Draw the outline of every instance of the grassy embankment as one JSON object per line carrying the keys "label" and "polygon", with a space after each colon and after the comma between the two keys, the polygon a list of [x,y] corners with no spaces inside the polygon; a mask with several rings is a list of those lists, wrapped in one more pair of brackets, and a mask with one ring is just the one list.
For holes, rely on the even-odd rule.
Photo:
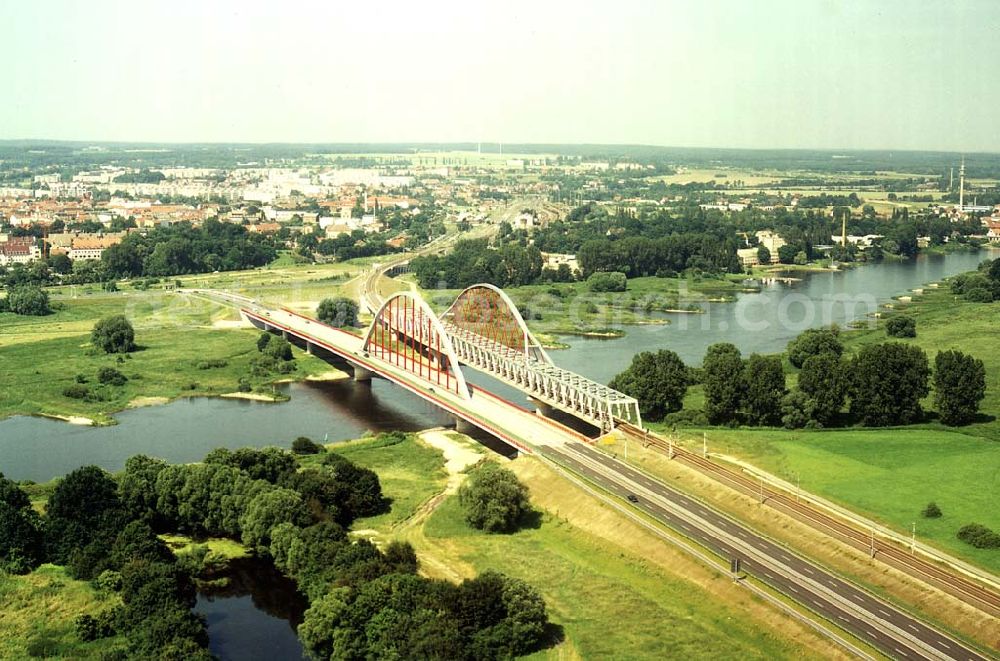
{"label": "grassy embankment", "polygon": [[116,637],[86,643],[78,641],[74,628],[74,619],[81,614],[96,615],[117,600],[118,596],[98,591],[89,582],[75,580],[69,577],[64,568],[52,565],[43,565],[27,576],[6,576],[0,572],[0,659],[22,659],[32,657],[61,658],[65,659],[98,658],[105,652],[119,645],[124,638]]}
{"label": "grassy embankment", "polygon": [[[108,293],[89,287],[55,287],[50,292],[57,311],[45,317],[23,317],[7,313],[0,313],[0,418],[18,414],[84,417],[105,425],[114,422],[110,415],[131,405],[159,402],[182,396],[218,395],[235,391],[240,377],[248,377],[256,390],[267,396],[272,381],[284,377],[300,378],[332,371],[326,363],[296,350],[298,370],[290,375],[250,376],[249,362],[258,355],[255,345],[257,330],[237,328],[238,314],[231,308],[196,297],[163,290],[161,284],[147,291],[138,291],[129,284],[121,284],[122,292]],[[229,289],[278,304],[294,304],[308,310],[323,297],[341,290],[351,267],[357,273],[358,266],[330,265],[212,274],[182,278],[183,287]],[[118,363],[118,356],[100,354],[89,346],[89,334],[97,319],[123,313],[134,325],[139,349]],[[124,386],[107,388],[105,401],[89,402],[64,396],[63,389],[75,383],[78,373],[93,387],[99,367],[116,367],[130,379]]]}
{"label": "grassy embankment", "polygon": [[[754,464],[789,481],[800,480],[802,488],[853,509],[906,535],[915,521],[918,539],[995,572],[1000,572],[1000,552],[976,549],[955,538],[958,528],[974,521],[1000,531],[1000,511],[996,495],[1000,486],[1000,355],[996,351],[996,329],[1000,323],[1000,304],[977,304],[956,300],[945,285],[937,289],[927,288],[909,304],[893,303],[896,310],[913,316],[917,321],[917,338],[900,340],[923,347],[932,363],[938,350],[959,349],[985,361],[988,393],[981,406],[982,420],[964,427],[948,428],[931,418],[924,423],[903,428],[802,430],[713,428],[682,430],[681,437],[700,449],[702,430],[708,434],[710,451],[730,455]],[[848,355],[866,344],[887,341],[882,324],[877,328],[844,333]],[[924,519],[919,514],[928,501],[935,501],[945,514],[940,519]],[[690,389],[684,408],[698,409],[704,402],[700,387]],[[933,409],[933,392],[924,402],[925,409]],[[789,386],[796,381],[791,373]]]}
{"label": "grassy embankment", "polygon": [[[508,464],[530,488],[533,503],[540,511],[539,524],[510,535],[485,535],[467,527],[453,490],[465,475],[455,472],[450,460],[447,474],[438,450],[413,442],[377,449],[362,442],[331,447],[379,473],[386,494],[393,499],[392,513],[355,522],[355,529],[378,539],[404,538],[414,544],[421,561],[421,572],[437,578],[459,580],[490,568],[525,579],[537,587],[547,602],[551,619],[563,629],[564,641],[533,656],[540,658],[661,658],[665,655],[689,658],[747,657],[756,658],[830,657],[838,654],[824,639],[751,598],[724,575],[707,569],[580,490],[533,458],[523,457]],[[485,452],[475,444],[455,434],[446,434],[461,452]]]}

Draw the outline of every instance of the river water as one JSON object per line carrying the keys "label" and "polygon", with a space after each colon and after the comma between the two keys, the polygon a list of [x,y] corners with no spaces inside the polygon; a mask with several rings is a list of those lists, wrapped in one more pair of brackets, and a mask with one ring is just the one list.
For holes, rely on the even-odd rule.
{"label": "river water", "polygon": [[[357,438],[369,430],[416,430],[447,423],[449,418],[420,398],[377,379],[369,385],[347,381],[282,385],[291,400],[282,404],[203,398],[177,400],[167,405],[129,410],[115,416],[119,424],[111,427],[81,427],[54,420],[19,416],[0,421],[0,470],[10,478],[46,481],[87,463],[118,471],[128,457],[141,452],[175,462],[197,461],[213,448],[276,445],[287,448],[298,435],[329,441]],[[558,365],[605,383],[626,366],[635,352],[672,348],[689,364],[699,364],[707,346],[716,342],[733,342],[744,352],[777,353],[804,328],[863,319],[890,298],[954,274],[974,269],[987,253],[956,253],[943,256],[922,256],[910,262],[869,265],[841,272],[804,274],[798,282],[766,284],[758,293],[740,294],[736,303],[708,303],[703,314],[667,314],[669,325],[627,326],[624,339],[565,338],[570,348],[550,353]],[[222,659],[301,658],[302,648],[294,632],[302,612],[293,598],[273,600],[268,597],[288,589],[277,581],[237,580],[228,591],[200,594],[196,610],[207,617],[212,652]],[[521,404],[525,396],[490,378],[470,372],[469,380]]]}

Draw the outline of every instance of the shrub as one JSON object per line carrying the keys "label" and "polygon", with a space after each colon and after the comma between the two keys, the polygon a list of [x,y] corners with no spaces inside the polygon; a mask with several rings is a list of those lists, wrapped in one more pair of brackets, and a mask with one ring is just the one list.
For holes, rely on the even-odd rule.
{"label": "shrub", "polygon": [[587,280],[588,289],[594,292],[621,292],[626,291],[627,285],[627,279],[624,273],[613,271],[611,272],[597,272],[590,275]]}
{"label": "shrub", "polygon": [[915,321],[912,317],[904,316],[893,316],[886,321],[886,332],[889,337],[908,338],[916,337],[916,325]]}
{"label": "shrub", "polygon": [[252,390],[252,386],[249,380],[244,377],[240,377],[237,388],[239,392],[249,392]]}
{"label": "shrub", "polygon": [[40,287],[24,285],[16,287],[8,293],[6,305],[10,312],[21,315],[36,316],[43,316],[51,313],[51,309],[48,294]]}
{"label": "shrub", "polygon": [[924,518],[940,518],[942,515],[942,511],[936,503],[932,501],[933,502],[928,503],[922,511],[921,514]]}
{"label": "shrub", "polygon": [[69,386],[68,386],[63,390],[62,394],[66,397],[74,399],[84,399],[90,395],[90,391],[88,387],[78,384],[74,384]]}
{"label": "shrub", "polygon": [[510,532],[516,529],[517,525],[530,510],[527,488],[519,481],[514,473],[492,462],[487,462],[475,470],[459,491],[459,500],[466,511],[466,521],[473,527],[490,533],[499,532]]}
{"label": "shrub", "polygon": [[74,622],[74,626],[77,637],[84,642],[89,642],[97,639],[99,631],[97,621],[94,616],[87,614],[82,614],[75,618]]}
{"label": "shrub", "polygon": [[987,527],[980,524],[972,523],[964,526],[958,531],[957,536],[959,539],[977,548],[985,549],[1000,548],[1000,535]]}
{"label": "shrub", "polygon": [[294,440],[291,446],[291,449],[294,454],[305,455],[317,454],[325,451],[324,446],[313,441],[307,437],[300,436]]}
{"label": "shrub", "polygon": [[197,362],[196,365],[197,369],[204,370],[220,368],[224,368],[228,365],[227,361],[223,359],[211,359]]}
{"label": "shrub", "polygon": [[117,386],[123,386],[128,380],[126,376],[116,369],[108,367],[103,367],[98,370],[97,375],[98,381],[102,384]]}

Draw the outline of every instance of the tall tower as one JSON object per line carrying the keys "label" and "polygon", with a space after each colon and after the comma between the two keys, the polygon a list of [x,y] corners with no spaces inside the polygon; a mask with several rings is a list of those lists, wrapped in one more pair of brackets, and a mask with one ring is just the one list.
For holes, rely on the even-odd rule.
{"label": "tall tower", "polygon": [[842,246],[845,250],[847,246],[846,221],[847,217],[850,211],[842,213]]}
{"label": "tall tower", "polygon": [[959,213],[964,212],[964,188],[965,166],[965,161],[963,156],[960,168],[960,190],[959,209]]}

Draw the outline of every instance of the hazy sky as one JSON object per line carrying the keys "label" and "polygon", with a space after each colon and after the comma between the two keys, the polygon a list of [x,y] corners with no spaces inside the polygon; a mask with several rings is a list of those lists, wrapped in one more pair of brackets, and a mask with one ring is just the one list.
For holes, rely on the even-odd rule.
{"label": "hazy sky", "polygon": [[3,0],[0,6],[0,137],[96,140],[306,142],[465,141],[642,143],[675,146],[869,148],[1000,151],[1000,3],[996,0],[711,0],[502,1],[219,1]]}

